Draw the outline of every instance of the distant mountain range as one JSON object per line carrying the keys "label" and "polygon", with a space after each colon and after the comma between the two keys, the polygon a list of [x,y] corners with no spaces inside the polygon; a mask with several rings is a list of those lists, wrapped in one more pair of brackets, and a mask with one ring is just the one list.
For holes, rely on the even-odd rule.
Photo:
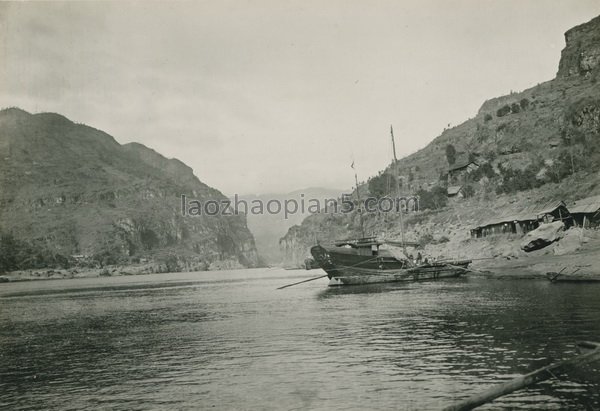
{"label": "distant mountain range", "polygon": [[204,184],[193,174],[192,169],[176,159],[168,159],[146,146],[136,143],[121,145],[110,135],[88,126],[74,123],[61,115],[50,113],[31,114],[18,108],[0,110],[0,254],[4,251],[4,265],[11,269],[66,264],[74,258],[94,264],[123,263],[144,259],[170,262],[169,270],[258,266],[259,259],[252,234],[248,230],[244,216],[220,216],[184,217],[181,213],[181,194],[200,201],[226,199],[221,192]]}
{"label": "distant mountain range", "polygon": [[[274,214],[266,213],[262,215],[248,213],[247,220],[248,227],[255,237],[257,249],[266,262],[270,264],[279,264],[283,261],[284,255],[279,244],[280,238],[284,236],[290,227],[301,223],[304,218],[309,215],[308,208],[310,199],[317,200],[322,203],[327,199],[337,199],[344,192],[340,190],[317,187],[312,187],[304,189],[297,190],[287,193],[277,193],[239,196],[239,198],[248,202],[250,206],[254,200],[259,201],[266,205],[270,201],[276,201],[284,206],[286,200],[295,200],[300,205],[303,199],[306,206],[303,213],[300,206],[298,212],[290,214],[286,220],[284,212]],[[290,203],[289,210],[293,209],[292,203]]]}

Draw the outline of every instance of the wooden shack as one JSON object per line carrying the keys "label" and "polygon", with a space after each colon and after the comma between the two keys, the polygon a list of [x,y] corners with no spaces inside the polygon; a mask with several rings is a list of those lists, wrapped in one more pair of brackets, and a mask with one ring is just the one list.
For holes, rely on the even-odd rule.
{"label": "wooden shack", "polygon": [[600,196],[593,196],[578,200],[568,207],[573,219],[574,225],[585,228],[595,228],[600,227]]}
{"label": "wooden shack", "polygon": [[449,186],[447,189],[447,197],[450,198],[463,198],[464,196],[463,187],[461,186]]}
{"label": "wooden shack", "polygon": [[516,210],[510,210],[495,217],[485,220],[475,228],[471,229],[471,237],[478,238],[501,234],[511,234],[522,235],[537,228],[541,224],[556,221],[563,221],[566,227],[573,226],[573,218],[563,201],[555,201],[536,207],[529,207],[520,211]]}
{"label": "wooden shack", "polygon": [[474,161],[472,161],[467,159],[456,163],[448,169],[448,186],[456,183],[463,184],[467,181],[466,177],[469,173],[478,169],[480,165]]}

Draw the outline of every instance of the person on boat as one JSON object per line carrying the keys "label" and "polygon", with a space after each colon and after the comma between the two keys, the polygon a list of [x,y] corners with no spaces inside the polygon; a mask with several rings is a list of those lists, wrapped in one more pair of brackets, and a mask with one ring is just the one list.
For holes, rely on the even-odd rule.
{"label": "person on boat", "polygon": [[416,260],[416,264],[419,265],[422,263],[422,256],[420,252],[418,252]]}

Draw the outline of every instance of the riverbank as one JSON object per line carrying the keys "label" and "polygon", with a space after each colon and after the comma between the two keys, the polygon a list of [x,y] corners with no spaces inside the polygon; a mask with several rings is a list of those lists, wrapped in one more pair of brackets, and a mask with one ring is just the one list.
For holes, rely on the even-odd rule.
{"label": "riverbank", "polygon": [[209,265],[202,266],[194,265],[181,267],[177,265],[175,270],[166,265],[154,262],[130,264],[107,265],[103,267],[88,267],[56,268],[30,269],[20,270],[4,273],[0,273],[0,282],[30,281],[41,280],[54,280],[80,278],[109,277],[114,276],[126,276],[148,274],[158,274],[178,272],[214,271],[240,269],[245,268],[236,261],[232,260],[214,261]]}
{"label": "riverbank", "polygon": [[558,255],[540,255],[523,258],[510,259],[504,258],[497,258],[489,260],[474,261],[471,267],[478,271],[468,274],[475,276],[493,279],[527,279],[546,278],[546,273],[551,272],[564,272],[566,275],[571,274],[581,269],[593,267],[597,265],[600,254],[600,247],[593,250],[583,250],[572,254]]}
{"label": "riverbank", "polygon": [[[564,232],[560,240],[539,250],[527,253],[520,249],[521,238],[517,236],[496,236],[485,238],[465,238],[458,229],[450,235],[447,242],[425,245],[423,256],[453,257],[473,259],[471,276],[498,279],[546,279],[546,272],[558,272],[562,270],[566,275],[581,269],[596,266],[600,253],[600,230],[591,230],[571,229]],[[34,269],[9,272],[0,275],[0,282],[67,279],[76,278],[87,278],[107,276],[123,276],[171,272],[165,265],[150,262],[127,265],[114,265],[97,268],[78,267],[66,269]],[[178,271],[211,271],[242,268],[228,261],[223,261],[218,264],[211,264],[207,269],[201,270],[191,268]]]}
{"label": "riverbank", "polygon": [[151,262],[146,264],[118,265],[105,266],[101,268],[77,267],[67,269],[55,268],[35,269],[19,270],[1,274],[0,278],[5,278],[4,282],[44,280],[53,280],[79,278],[88,278],[108,276],[138,275],[143,274],[160,273],[160,266]]}
{"label": "riverbank", "polygon": [[[460,242],[459,246],[462,254],[468,255],[473,261],[471,267],[475,270],[470,275],[496,279],[527,279],[546,278],[546,272],[563,272],[567,275],[583,269],[587,271],[593,271],[600,255],[600,231],[594,230],[585,230],[574,228],[564,232],[559,240],[541,249],[531,252],[524,252],[520,247],[521,237],[508,237],[498,236],[486,239],[471,239]],[[457,252],[457,247],[452,247],[447,251]]]}

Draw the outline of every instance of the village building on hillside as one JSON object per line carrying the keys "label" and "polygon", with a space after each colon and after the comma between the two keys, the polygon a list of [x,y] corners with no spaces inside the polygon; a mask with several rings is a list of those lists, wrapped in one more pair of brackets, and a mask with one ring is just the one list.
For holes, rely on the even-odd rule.
{"label": "village building on hillside", "polygon": [[551,202],[539,207],[532,207],[519,211],[512,210],[502,215],[487,220],[471,230],[471,238],[477,238],[486,237],[491,235],[504,234],[513,234],[522,235],[539,227],[540,224],[556,221],[563,221],[566,227],[573,226],[573,218],[563,201],[558,202]]}
{"label": "village building on hillside", "polygon": [[573,218],[573,221],[576,226],[586,228],[594,228],[600,226],[600,196],[594,196],[578,200],[568,207]]}
{"label": "village building on hillside", "polygon": [[467,179],[467,175],[472,172],[479,168],[479,164],[474,161],[468,159],[458,162],[448,168],[448,186],[465,184]]}
{"label": "village building on hillside", "polygon": [[464,194],[463,187],[461,186],[449,186],[447,189],[447,197],[449,198],[453,198],[457,199],[460,198],[464,198]]}

